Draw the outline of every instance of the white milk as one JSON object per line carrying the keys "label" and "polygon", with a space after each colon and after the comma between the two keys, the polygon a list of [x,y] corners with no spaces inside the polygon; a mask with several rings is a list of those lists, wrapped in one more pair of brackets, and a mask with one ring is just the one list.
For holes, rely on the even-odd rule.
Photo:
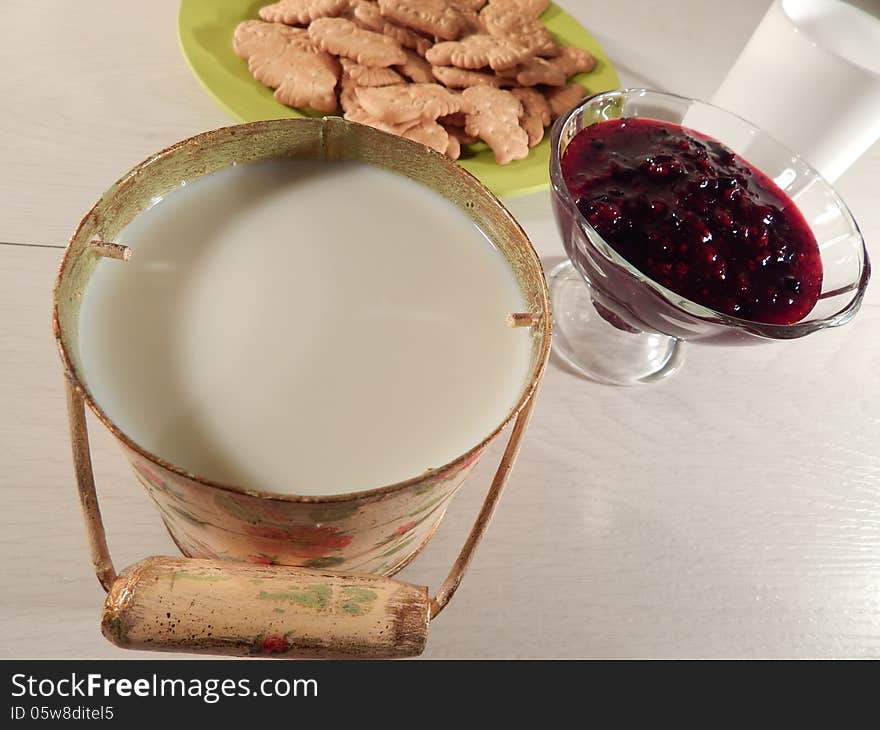
{"label": "white milk", "polygon": [[839,0],[775,0],[713,98],[713,103],[737,113],[762,128],[800,154],[825,177],[832,182],[880,137],[880,19]]}
{"label": "white milk", "polygon": [[518,400],[530,367],[530,332],[506,326],[506,314],[527,309],[509,264],[467,216],[431,190],[392,173],[357,163],[269,162],[233,167],[187,183],[135,219],[116,239],[134,249],[130,262],[102,259],[84,295],[80,318],[80,347],[87,385],[99,405],[124,433],[149,451],[206,478],[274,492],[321,495],[368,489],[410,478],[451,461],[492,433]]}

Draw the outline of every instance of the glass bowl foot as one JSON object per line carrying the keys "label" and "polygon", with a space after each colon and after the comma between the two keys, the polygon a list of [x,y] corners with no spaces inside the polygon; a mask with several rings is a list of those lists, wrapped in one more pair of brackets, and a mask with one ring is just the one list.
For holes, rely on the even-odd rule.
{"label": "glass bowl foot", "polygon": [[607,384],[622,385],[635,385],[655,382],[677,371],[683,363],[684,343],[679,339],[661,334],[623,330],[607,321],[597,310],[592,298],[590,285],[568,260],[555,267],[548,277],[553,316],[553,350],[573,370],[587,378]]}

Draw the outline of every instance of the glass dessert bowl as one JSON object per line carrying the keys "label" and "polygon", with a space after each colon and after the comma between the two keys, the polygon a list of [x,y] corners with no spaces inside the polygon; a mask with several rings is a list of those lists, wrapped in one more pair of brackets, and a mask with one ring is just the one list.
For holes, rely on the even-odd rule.
{"label": "glass dessert bowl", "polygon": [[[601,382],[624,385],[655,382],[681,367],[685,340],[734,345],[791,339],[848,322],[858,310],[871,272],[863,238],[849,210],[830,184],[793,152],[747,121],[710,104],[669,94],[639,89],[609,91],[590,97],[556,121],[552,132],[550,170],[554,213],[568,259],[549,274],[554,324],[554,350],[569,366],[585,376]],[[719,227],[732,225],[726,213],[740,208],[713,208],[729,192],[719,181],[737,187],[723,168],[709,171],[713,192],[704,197],[699,190],[702,179],[692,166],[694,147],[711,147],[709,156],[697,149],[712,164],[732,151],[729,161],[753,183],[763,176],[742,168],[755,167],[791,199],[818,247],[822,283],[815,282],[815,305],[789,324],[774,323],[753,313],[743,302],[784,299],[795,302],[801,281],[784,276],[788,288],[768,288],[760,270],[752,276],[740,260],[741,298],[721,305],[736,273],[732,264],[725,273],[715,244],[729,245],[733,235]],[[571,178],[571,160],[564,155],[579,133],[587,129],[582,141],[601,123],[621,119],[650,119],[695,132],[690,149],[681,140],[681,154],[647,156],[635,172],[618,151],[591,157],[591,149],[581,156],[585,160],[610,159],[608,175],[591,168],[591,180],[602,180],[602,193],[612,189],[613,196],[599,195],[588,201]],[[612,241],[611,228],[603,225],[604,207],[623,217],[629,231],[658,230],[652,217],[657,187],[649,176],[659,172],[655,160],[682,166],[677,179],[697,191],[698,209],[669,212],[661,201],[663,221],[673,217],[686,231],[689,219],[701,231],[688,246],[663,240],[666,269],[660,269],[650,257],[637,268],[631,248],[626,258],[620,240]],[[657,273],[711,263],[713,276],[678,279]],[[793,210],[757,206],[747,200],[743,215],[753,216],[756,209],[784,219]],[[786,245],[765,247],[766,252],[782,260]],[[666,190],[664,200],[674,205],[679,199]],[[750,228],[753,235],[773,228],[761,225]],[[742,227],[745,246],[757,247]],[[593,152],[605,142],[595,140]],[[596,228],[609,232],[605,238]]]}

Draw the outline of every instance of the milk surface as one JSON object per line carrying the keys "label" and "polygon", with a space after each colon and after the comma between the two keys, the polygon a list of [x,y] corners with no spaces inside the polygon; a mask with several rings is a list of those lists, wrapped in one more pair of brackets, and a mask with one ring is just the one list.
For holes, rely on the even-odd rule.
{"label": "milk surface", "polygon": [[505,326],[506,314],[527,309],[509,264],[468,217],[429,189],[389,172],[361,164],[288,161],[239,165],[184,184],[140,215],[115,240],[134,249],[130,262],[102,259],[83,296],[79,329],[85,380],[96,401],[123,432],[147,450],[191,472],[210,479],[273,492],[324,495],[373,488],[420,475],[463,454],[494,430],[518,400],[529,370],[530,332]]}

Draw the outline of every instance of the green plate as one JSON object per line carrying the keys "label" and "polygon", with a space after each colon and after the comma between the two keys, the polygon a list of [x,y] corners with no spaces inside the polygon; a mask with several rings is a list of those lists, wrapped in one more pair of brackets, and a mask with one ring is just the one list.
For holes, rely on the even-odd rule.
{"label": "green plate", "polygon": [[[299,111],[282,105],[273,98],[272,91],[253,80],[244,61],[238,58],[232,50],[233,30],[240,21],[257,17],[257,10],[271,0],[182,0],[178,20],[179,41],[185,58],[196,77],[211,96],[236,119],[244,122],[319,114]],[[464,149],[460,163],[499,196],[527,193],[545,188],[548,184],[549,140],[549,135],[531,151],[527,158],[504,166],[498,165],[488,147],[481,143]],[[618,77],[605,53],[588,32],[558,6],[552,4],[540,18],[559,43],[581,47],[591,52],[598,61],[592,72],[575,77],[591,94],[619,87]]]}

